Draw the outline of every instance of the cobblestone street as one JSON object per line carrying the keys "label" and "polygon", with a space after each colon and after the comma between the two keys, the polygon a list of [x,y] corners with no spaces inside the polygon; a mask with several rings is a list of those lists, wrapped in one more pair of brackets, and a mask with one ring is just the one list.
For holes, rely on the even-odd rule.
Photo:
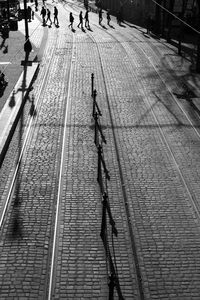
{"label": "cobblestone street", "polygon": [[[107,26],[105,15],[101,27],[96,13],[89,12],[90,30],[77,28],[79,11],[85,10],[81,2],[71,1],[58,3],[46,2],[52,13],[54,4],[58,9],[59,26],[43,26],[40,14],[41,3],[33,21],[29,23],[31,43],[35,46],[31,56],[40,64],[30,91],[0,170],[0,299],[70,299],[108,299],[111,291],[111,256],[115,263],[117,277],[114,288],[114,299],[147,300],[200,300],[200,215],[199,188],[200,158],[199,154],[200,130],[199,75],[189,72],[193,63],[189,56],[178,56],[176,48],[165,41],[146,34],[146,29],[125,22],[123,26],[119,26],[112,15],[111,27]],[[102,215],[103,198],[97,181],[98,171],[98,150],[94,143],[95,129],[91,83],[91,74],[94,74],[94,88],[97,92],[96,100],[103,116],[98,116],[106,143],[102,143],[104,162],[111,179],[105,182],[108,198],[107,224]],[[101,236],[103,224],[107,228],[106,244],[112,251],[105,251]],[[68,29],[70,11],[75,17],[74,30]],[[117,237],[112,230],[111,214],[117,230]],[[19,21],[19,32],[24,34],[24,24]],[[194,93],[190,98],[186,93],[189,89]],[[34,113],[29,113],[34,103]]]}

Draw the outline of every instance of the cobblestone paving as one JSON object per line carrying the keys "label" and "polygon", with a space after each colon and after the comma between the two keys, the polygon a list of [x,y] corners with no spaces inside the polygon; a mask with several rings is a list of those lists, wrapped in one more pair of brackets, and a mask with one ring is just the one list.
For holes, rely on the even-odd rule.
{"label": "cobblestone paving", "polygon": [[[97,152],[94,145],[94,132],[91,128],[92,105],[91,98],[91,73],[95,72],[95,87],[98,92],[98,98],[103,115],[103,126],[107,127],[111,126],[108,113],[108,109],[105,106],[105,90],[99,56],[96,46],[89,36],[79,30],[75,37],[75,59],[72,69],[72,84],[70,92],[71,102],[70,116],[67,125],[67,132],[66,136],[67,142],[65,163],[66,169],[63,181],[66,182],[66,187],[63,192],[59,226],[60,228],[57,244],[58,245],[56,260],[57,261],[55,275],[56,279],[54,297],[56,299],[65,299],[66,297],[70,299],[106,299],[108,294],[106,269],[106,265],[102,242],[100,238],[101,212],[101,199],[96,179],[97,177]],[[111,178],[110,188],[111,192],[110,200],[114,218],[116,218],[116,226],[119,231],[119,235],[115,243],[117,260],[121,287],[125,299],[138,299],[137,282],[133,271],[134,267],[132,257],[125,211],[123,205],[121,205],[122,194],[119,183],[120,181],[117,169],[112,132],[111,130],[105,130],[105,134],[108,141],[105,154],[107,163],[110,170]]]}
{"label": "cobblestone paving", "polygon": [[[1,274],[1,299],[41,299],[46,299],[46,280],[48,280],[48,270],[49,256],[51,252],[51,232],[54,221],[54,210],[58,185],[57,180],[57,170],[59,169],[60,157],[60,152],[63,118],[63,114],[65,102],[59,100],[64,98],[65,78],[67,75],[70,58],[70,47],[69,47],[65,58],[62,54],[66,44],[69,40],[63,38],[63,31],[57,39],[57,28],[52,28],[49,35],[49,39],[45,54],[46,58],[46,62],[41,67],[41,75],[44,75],[43,71],[48,65],[48,60],[53,52],[54,54],[46,80],[46,87],[41,96],[40,100],[42,104],[39,111],[37,111],[37,118],[34,125],[34,130],[31,141],[26,154],[23,159],[15,192],[15,201],[10,207],[5,225],[1,234]],[[42,82],[43,78],[39,77],[36,86],[36,95],[37,93],[37,86]]]}
{"label": "cobblestone paving", "polygon": [[[112,38],[105,43],[104,36],[95,30],[94,35],[99,44],[103,67],[109,92],[109,99],[116,128],[116,134],[120,150],[120,161],[122,165],[125,184],[132,216],[132,223],[135,230],[138,254],[139,254],[146,299],[198,299],[200,292],[198,284],[199,279],[199,220],[191,201],[194,196],[198,200],[199,190],[197,180],[199,173],[199,159],[196,146],[191,149],[194,140],[198,143],[198,137],[183,113],[174,101],[172,96],[138,46],[126,41],[127,35],[119,40],[123,43],[121,47],[112,45]],[[145,40],[139,44],[145,52]],[[115,90],[114,95],[110,94],[110,89]],[[187,183],[190,193],[185,186],[185,182]],[[113,71],[118,67],[119,72]],[[119,38],[119,34],[114,35]],[[113,64],[112,73],[110,71]]]}
{"label": "cobblestone paving", "polygon": [[[36,98],[40,96],[31,142],[23,159],[13,202],[9,210],[4,229],[1,233],[0,272],[1,299],[47,299],[51,257],[52,235],[56,207],[65,110],[67,105],[67,118],[61,191],[54,267],[53,272],[52,299],[106,299],[108,294],[107,278],[104,249],[99,235],[101,220],[101,198],[96,179],[97,175],[97,153],[94,143],[90,79],[91,73],[95,73],[95,87],[97,91],[97,100],[103,114],[101,122],[107,143],[104,147],[105,161],[111,177],[108,187],[111,208],[119,234],[115,242],[117,263],[120,283],[125,299],[141,299],[137,284],[133,241],[136,247],[145,300],[164,299],[180,300],[199,299],[200,261],[199,247],[200,241],[200,231],[198,211],[199,179],[200,160],[198,154],[199,139],[198,135],[199,119],[191,110],[188,115],[191,119],[191,123],[181,109],[188,107],[171,92],[181,92],[180,80],[187,75],[187,63],[177,58],[172,48],[164,46],[158,41],[147,39],[140,30],[129,27],[121,28],[115,24],[115,29],[102,30],[97,24],[97,15],[91,13],[91,30],[85,33],[78,29],[73,33],[67,28],[66,17],[69,13],[69,8],[65,5],[66,11],[59,5],[60,29],[52,28],[48,32],[48,43],[44,50],[44,59],[41,64],[40,72],[34,86],[34,93]],[[67,87],[70,69],[72,68],[71,87]],[[128,223],[133,228],[133,234],[129,229]],[[127,207],[131,215],[128,221]],[[76,18],[79,9],[74,11]],[[181,63],[181,70],[177,66]]]}

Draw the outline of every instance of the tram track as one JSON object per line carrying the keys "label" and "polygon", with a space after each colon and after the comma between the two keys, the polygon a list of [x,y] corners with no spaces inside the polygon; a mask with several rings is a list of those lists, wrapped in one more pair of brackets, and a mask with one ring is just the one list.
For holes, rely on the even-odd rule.
{"label": "tram track", "polygon": [[[165,132],[164,131],[161,124],[156,112],[155,113],[154,108],[147,95],[144,91],[143,93],[144,101],[146,106],[151,113],[153,118],[160,133],[160,138],[167,152],[171,158],[172,163],[173,163],[182,182],[183,186],[186,191],[191,203],[195,214],[195,218],[198,219],[198,223],[200,220],[200,206],[197,198],[194,196],[185,173],[183,167],[181,170],[179,161],[177,159],[177,155],[178,154],[174,153],[173,146],[169,142]],[[141,52],[141,56],[144,56],[149,63],[150,66],[157,76],[176,106],[187,121],[189,125],[190,129],[192,129],[198,140],[200,139],[199,131],[197,127],[188,115],[184,107],[180,105],[169,87],[165,81],[157,68],[147,53],[143,50],[142,45],[134,43],[135,47]],[[132,58],[129,51],[127,51],[127,47],[131,47],[127,43],[127,41],[119,41],[114,35],[109,32],[106,33],[116,41],[114,42],[119,43],[124,52],[129,58],[131,62]],[[125,199],[125,205],[126,209],[127,219],[130,225],[129,229],[130,231],[130,236],[134,236],[130,222],[130,214],[128,206],[129,203]],[[140,296],[143,300],[143,290],[139,264],[136,258],[136,266],[138,269],[138,282],[141,283],[140,290],[141,291]],[[104,68],[102,63],[100,51],[97,45],[102,43],[99,40],[98,43],[89,31],[88,35],[92,36],[92,38],[95,43],[99,53],[99,57],[101,62],[102,74],[104,74]],[[121,183],[124,196],[126,192],[124,186],[123,174],[120,170]],[[106,93],[106,98],[110,113],[111,122],[113,125],[112,119],[111,110],[109,104],[108,93]],[[118,153],[117,147],[118,147],[114,131],[113,129],[114,138],[115,142],[116,152]],[[104,31],[104,29],[92,23],[92,26]],[[117,153],[119,168],[121,170],[120,162],[121,161]],[[145,87],[141,81],[141,90],[145,91]],[[106,90],[106,81],[104,75],[104,84]],[[131,242],[134,244],[134,237]],[[126,199],[126,196],[123,197]]]}
{"label": "tram track", "polygon": [[[200,204],[197,199],[193,196],[187,183],[187,180],[185,180],[185,176],[183,172],[182,172],[176,159],[176,156],[173,151],[165,136],[165,134],[162,129],[159,121],[156,115],[156,114],[152,108],[152,106],[148,99],[147,94],[143,93],[144,97],[146,103],[148,107],[149,111],[151,111],[153,116],[160,131],[163,140],[170,154],[179,173],[183,183],[186,189],[192,204],[198,217],[198,218],[200,222]],[[135,43],[134,46],[137,47],[146,58],[149,62],[155,72],[162,83],[166,90],[170,95],[174,102],[180,110],[187,120],[197,137],[200,142],[200,133],[199,131],[193,123],[191,119],[188,115],[186,111],[180,104],[169,87],[165,82],[165,81],[155,65],[154,64],[151,58],[145,51],[140,44],[141,43]],[[127,54],[131,61],[132,57],[123,44],[127,45],[129,43],[126,41],[119,41],[114,35],[109,32],[106,33],[109,35],[118,42],[125,51],[123,51]],[[145,87],[143,87],[142,91],[145,91]],[[133,36],[139,40],[134,34]],[[198,114],[198,118],[200,121],[200,117]],[[99,29],[103,30],[103,27]],[[94,25],[99,28],[96,24]]]}
{"label": "tram track", "polygon": [[[20,153],[18,153],[18,160],[16,161],[16,165],[9,188],[7,194],[6,200],[4,201],[4,205],[1,211],[0,216],[0,230],[2,229],[3,223],[5,219],[7,210],[9,207],[10,199],[12,198],[12,194],[14,189],[16,180],[20,166],[23,156],[26,151],[28,146],[29,146],[32,134],[34,130],[37,125],[37,113],[35,119],[29,114],[27,118],[27,119],[26,125],[23,126],[26,127],[26,131],[24,133],[22,138],[23,140],[23,144],[21,150],[20,148]],[[38,89],[34,94],[34,108],[35,112],[39,111],[40,109],[41,104],[40,100],[41,98],[46,85],[46,81],[49,75],[50,70],[50,66],[54,58],[54,54],[56,50],[56,48],[54,48],[50,54],[51,59],[47,62],[45,70],[45,73],[41,74],[42,80]],[[22,114],[24,109],[23,107]],[[30,91],[29,94],[31,94]]]}
{"label": "tram track", "polygon": [[[57,31],[55,39],[50,42],[49,47],[45,47],[44,56],[38,77],[34,85],[35,90],[29,94],[34,95],[34,108],[36,113],[34,118],[29,116],[27,121],[23,126],[26,130],[24,128],[23,139],[23,144],[20,152],[18,155],[19,159],[18,159],[7,195],[5,203],[1,212],[0,224],[1,238],[5,239],[5,245],[10,241],[6,241],[6,236],[11,228],[9,228],[14,210],[17,210],[17,214],[18,218],[20,207],[23,199],[23,206],[29,206],[28,199],[25,199],[20,196],[19,202],[14,200],[16,188],[18,193],[25,193],[20,191],[20,187],[16,187],[16,183],[25,186],[26,190],[29,188],[24,185],[19,177],[23,176],[24,165],[27,164],[26,171],[28,168],[28,162],[26,157],[32,151],[35,146],[33,141],[33,137],[43,124],[39,118],[41,119],[41,111],[45,109],[41,107],[49,104],[48,101],[44,101],[46,95],[48,96],[49,81],[51,82],[54,75],[53,70],[55,66],[60,64],[63,59],[63,56],[61,52],[65,51],[65,46],[69,43],[63,39],[61,34],[61,40]],[[43,299],[47,299],[49,283],[49,270],[51,269],[52,251],[54,251],[55,244],[55,240],[53,240],[53,227],[56,223],[57,217],[56,211],[54,211],[54,204],[51,200],[48,205],[52,207],[49,212],[49,216],[52,220],[50,224],[46,224],[48,225],[50,233],[44,238],[49,241],[44,242],[49,245],[46,265],[47,273],[44,279],[45,283]],[[60,91],[62,96],[66,87],[66,79],[70,78],[69,69],[65,68],[63,75],[63,81],[61,85],[59,81],[54,78],[54,84],[58,91]],[[21,237],[21,229],[20,232],[15,232],[16,238],[20,238],[22,246],[28,249],[32,243],[34,247],[38,247],[37,244],[34,246],[34,242],[30,242],[26,246],[28,237]],[[55,137],[59,140],[62,136],[63,128],[59,121],[58,127],[61,132]],[[28,212],[32,215],[32,211],[37,210],[37,204],[33,204],[33,208]],[[57,153],[58,159],[56,159],[58,164],[61,158],[61,154]],[[38,167],[41,171],[47,167],[39,166]],[[45,210],[45,205],[43,204],[41,209]],[[66,59],[72,61],[72,56]],[[60,186],[59,179],[56,185]],[[69,104],[63,103],[64,107]],[[37,191],[37,184],[34,189]],[[41,181],[41,190],[43,185]],[[43,221],[41,218],[41,226]],[[24,227],[20,228],[24,231]],[[69,47],[66,48],[69,52]],[[17,203],[18,208],[15,207]],[[15,225],[19,227],[16,222]],[[42,248],[42,241],[40,246]],[[59,143],[63,144],[60,140]],[[55,206],[56,204],[56,198],[55,200]],[[16,235],[19,233],[20,236]],[[27,231],[27,226],[25,226]],[[17,264],[17,259],[15,263]],[[17,297],[17,290],[16,295]]]}
{"label": "tram track", "polygon": [[[60,162],[60,168],[58,172],[58,179],[57,184],[58,186],[55,204],[55,209],[53,213],[52,220],[54,220],[51,225],[51,237],[50,246],[48,252],[48,270],[45,281],[45,290],[43,299],[53,299],[55,283],[55,272],[54,274],[59,237],[58,237],[60,221],[60,212],[63,184],[63,175],[65,171],[64,161],[67,154],[66,150],[68,141],[66,132],[71,102],[71,97],[70,92],[72,81],[73,64],[75,57],[75,47],[74,36],[71,41],[72,45],[70,65],[64,76],[67,82],[66,87],[64,89],[66,102],[64,116],[61,145]],[[92,42],[96,47],[99,59],[105,93],[110,119],[110,125],[112,132],[118,166],[121,189],[122,189],[124,209],[126,213],[126,216],[135,264],[135,268],[137,275],[137,280],[140,297],[141,300],[145,299],[142,275],[139,259],[137,256],[137,247],[134,234],[134,225],[132,224],[131,213],[129,206],[130,205],[127,194],[126,186],[124,178],[124,171],[121,162],[120,152],[121,152],[113,119],[112,110],[109,100],[108,89],[106,81],[104,66],[98,42],[91,32],[86,33],[90,38]],[[152,115],[160,132],[160,137],[166,149],[178,171],[184,186],[189,196],[198,217],[200,220],[200,210],[188,186],[183,173],[180,169],[173,152],[157,117],[155,112],[154,112],[146,94],[144,92],[143,96],[147,99],[145,103]],[[35,119],[31,119],[26,133],[22,150],[19,157],[15,172],[15,176],[12,181],[12,185],[9,190],[8,197],[0,219],[0,230],[4,225],[7,212],[10,208],[11,198],[14,189],[15,181],[24,152],[25,152],[32,137],[32,133],[37,126],[37,116]],[[40,98],[43,98],[42,94],[47,90],[47,80],[50,75],[51,70],[50,65],[52,64],[56,51],[59,46],[56,41],[56,45],[49,56],[48,64],[45,68],[45,73],[36,93],[36,99],[35,108],[38,112],[40,109]],[[107,32],[120,46],[123,51],[128,56],[131,62],[131,57],[130,53],[124,45],[113,35]],[[168,89],[158,71],[151,60],[149,60],[152,67],[164,85]],[[193,128],[196,135],[200,139],[200,135],[194,126],[192,126],[192,121],[188,119],[188,121]],[[143,54],[149,59],[146,55],[144,51],[140,49]],[[93,24],[93,25],[102,30],[102,28]],[[184,111],[182,111],[186,118],[188,116],[184,114]]]}

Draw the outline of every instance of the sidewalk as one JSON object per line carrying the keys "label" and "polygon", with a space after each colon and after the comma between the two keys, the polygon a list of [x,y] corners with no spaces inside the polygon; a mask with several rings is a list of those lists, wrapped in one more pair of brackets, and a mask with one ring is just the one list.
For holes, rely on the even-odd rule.
{"label": "sidewalk", "polygon": [[[5,75],[5,77],[8,83],[0,99],[0,165],[1,163],[15,127],[19,114],[20,109],[29,90],[29,86],[30,86],[35,73],[39,65],[38,63],[33,63],[32,66],[28,66],[25,68],[22,64],[25,58],[24,45],[25,40],[24,29],[24,20],[18,22],[18,31],[10,31],[9,38],[4,41],[0,37],[2,46],[1,47],[0,58],[1,70]],[[29,24],[29,35],[32,46],[32,51],[29,56],[29,61],[32,62],[37,58],[38,47],[35,46],[38,44],[38,39],[42,40],[41,34],[34,37],[33,34],[35,29],[41,24],[39,20],[35,17]],[[24,78],[26,81],[26,85],[24,87]],[[26,78],[23,77],[26,73]]]}

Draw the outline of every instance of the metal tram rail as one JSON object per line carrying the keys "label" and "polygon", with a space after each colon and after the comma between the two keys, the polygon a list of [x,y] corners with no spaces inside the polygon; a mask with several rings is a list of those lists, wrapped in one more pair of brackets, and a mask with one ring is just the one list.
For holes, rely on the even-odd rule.
{"label": "metal tram rail", "polygon": [[[55,217],[53,238],[53,242],[51,246],[51,255],[50,272],[47,286],[48,286],[48,300],[52,299],[52,293],[54,285],[54,271],[57,240],[57,234],[59,223],[59,218],[60,202],[62,191],[63,178],[62,177],[64,166],[63,162],[65,157],[65,151],[67,142],[66,135],[66,125],[68,121],[70,106],[70,89],[71,85],[74,56],[75,52],[74,45],[74,38],[72,42],[73,43],[71,57],[71,63],[70,65],[66,92],[67,94],[67,102],[65,110],[64,124],[64,128],[62,140],[61,161],[59,173],[59,179],[57,196]],[[112,112],[110,106],[107,88],[99,46],[93,35],[88,31],[87,33],[90,37],[92,41],[96,46],[100,62],[106,96],[106,100],[110,116],[112,126],[112,130],[118,164],[123,195],[124,204],[128,222],[129,230],[137,275],[138,287],[140,294],[140,299],[143,300],[144,296],[143,288],[141,278],[141,273],[136,250],[133,227],[130,221],[130,214],[129,205],[124,184],[123,170],[120,164],[118,144],[115,131],[114,130]],[[12,198],[12,194],[15,186],[15,183],[20,165],[21,160],[31,138],[31,135],[37,122],[37,116],[36,119],[30,118],[21,152],[17,163],[4,207],[0,214],[0,229],[2,229]],[[157,117],[150,104],[148,99],[144,101],[151,112],[156,123],[168,152],[170,155],[186,189],[192,204],[200,220],[200,209],[193,197],[184,175],[180,169],[172,149],[166,138],[162,128]],[[135,44],[141,52],[141,54],[145,56],[149,62],[152,68],[165,86],[167,91],[171,94],[173,100],[185,116],[199,139],[200,139],[200,134],[193,124],[192,121],[183,107],[179,104],[160,74],[153,62],[142,47],[137,44]],[[37,95],[37,100],[35,104],[36,110],[39,110],[40,105],[40,96],[43,92],[46,80],[49,75],[49,68],[47,67]],[[129,58],[131,58],[130,54],[124,46],[114,35],[109,32],[107,32],[120,46]],[[55,48],[52,54],[51,52],[51,59],[46,63],[50,66],[53,58],[53,54],[56,50]],[[104,29],[93,23],[91,24],[104,31]]]}

